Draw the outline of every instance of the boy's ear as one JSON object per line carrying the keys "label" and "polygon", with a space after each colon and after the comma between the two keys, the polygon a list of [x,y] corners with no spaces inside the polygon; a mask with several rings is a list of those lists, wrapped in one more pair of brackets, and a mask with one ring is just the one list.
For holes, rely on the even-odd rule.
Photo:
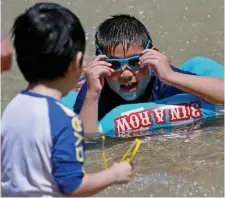
{"label": "boy's ear", "polygon": [[83,58],[83,54],[80,50],[77,54],[75,61],[76,68],[80,68],[81,69],[82,68]]}
{"label": "boy's ear", "polygon": [[153,47],[150,49],[158,51],[159,53],[159,49],[155,47]]}
{"label": "boy's ear", "polygon": [[83,54],[83,53],[79,51],[76,56],[76,57],[71,63],[68,69],[70,70],[68,71],[72,71],[75,72],[73,71],[80,73],[78,72],[82,71]]}
{"label": "boy's ear", "polygon": [[76,57],[72,62],[71,64],[72,68],[70,69],[75,70],[77,70],[75,71],[82,69],[83,55],[83,53],[79,51],[76,56]]}

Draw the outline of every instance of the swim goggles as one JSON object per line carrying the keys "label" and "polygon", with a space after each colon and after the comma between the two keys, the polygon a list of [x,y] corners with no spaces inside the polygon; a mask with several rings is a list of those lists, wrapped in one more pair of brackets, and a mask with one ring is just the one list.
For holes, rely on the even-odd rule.
{"label": "swim goggles", "polygon": [[[125,160],[129,162],[133,162],[132,161],[138,151],[141,144],[141,140],[138,138],[136,138],[133,143],[121,159],[120,162],[125,161]],[[105,143],[105,136],[102,136],[102,157],[105,168],[106,169],[108,168],[108,164],[107,161],[104,147]]]}
{"label": "swim goggles", "polygon": [[[140,69],[139,60],[139,59],[141,55],[142,54],[140,54],[127,58],[122,59],[112,58],[106,58],[106,61],[112,64],[111,68],[115,70],[113,71],[117,71],[116,72],[121,70],[124,64],[125,65],[130,69],[135,70],[136,70]],[[104,55],[103,53],[97,44],[96,43],[96,48],[99,54]],[[146,49],[148,49],[151,43],[151,40],[148,40],[146,45],[145,48]]]}

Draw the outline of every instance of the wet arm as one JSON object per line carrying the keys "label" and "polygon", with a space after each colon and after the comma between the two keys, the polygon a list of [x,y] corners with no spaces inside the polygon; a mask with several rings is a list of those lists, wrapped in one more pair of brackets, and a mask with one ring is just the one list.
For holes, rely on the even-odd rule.
{"label": "wet arm", "polygon": [[96,135],[98,126],[98,95],[95,93],[94,93],[87,91],[86,97],[85,97],[83,105],[79,115],[80,115],[81,119],[82,120],[85,133],[85,136],[92,136]]}
{"label": "wet arm", "polygon": [[88,174],[84,176],[81,184],[80,187],[73,192],[65,195],[65,196],[74,197],[85,197],[92,196],[99,192],[103,190],[114,183],[115,179],[115,175],[112,170],[108,169],[97,173],[89,174]]}
{"label": "wet arm", "polygon": [[198,96],[211,103],[219,105],[223,105],[224,103],[224,81],[225,80],[214,77],[206,76],[202,76],[190,75],[176,72],[172,72],[167,80],[165,80],[167,84],[169,84],[181,90],[192,94]]}

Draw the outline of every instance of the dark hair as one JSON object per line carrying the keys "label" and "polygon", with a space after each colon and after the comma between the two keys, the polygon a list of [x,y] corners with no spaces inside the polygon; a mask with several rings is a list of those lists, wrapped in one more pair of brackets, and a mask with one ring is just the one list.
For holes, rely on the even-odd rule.
{"label": "dark hair", "polygon": [[69,10],[55,3],[37,3],[16,18],[12,30],[12,37],[14,37],[14,44],[17,62],[20,69],[26,80],[31,83],[33,82],[54,80],[64,76],[69,66],[76,56],[79,51],[84,53],[86,44],[85,37],[85,33],[78,17]]}
{"label": "dark hair", "polygon": [[[122,44],[124,48],[124,51],[130,47],[131,45],[138,44],[145,46],[149,39],[152,43],[151,37],[148,31],[144,25],[136,18],[133,16],[122,14],[120,15],[115,15],[111,17],[113,18],[106,19],[104,22],[100,24],[97,31],[95,35],[95,41],[96,43],[102,51],[106,51],[108,52],[112,50],[113,52],[117,45]],[[151,44],[149,48],[151,48],[153,44]],[[97,56],[98,52],[96,49],[96,54]]]}

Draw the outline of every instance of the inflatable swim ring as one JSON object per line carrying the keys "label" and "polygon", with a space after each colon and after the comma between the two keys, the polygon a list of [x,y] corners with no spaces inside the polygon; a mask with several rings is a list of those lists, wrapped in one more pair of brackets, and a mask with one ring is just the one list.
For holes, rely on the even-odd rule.
{"label": "inflatable swim ring", "polygon": [[174,131],[183,129],[184,130],[193,130],[199,127],[204,121],[208,119],[213,118],[219,115],[223,115],[223,106],[217,106],[207,102],[197,97],[190,94],[179,94],[165,99],[153,102],[144,103],[128,105],[122,105],[117,107],[107,114],[99,123],[100,128],[100,132],[106,136],[115,137],[130,137],[148,135],[153,134],[165,134]]}
{"label": "inflatable swim ring", "polygon": [[[99,123],[99,131],[106,136],[115,137],[127,137],[140,136],[158,133],[163,134],[178,130],[192,130],[198,128],[205,120],[213,118],[220,115],[224,115],[224,106],[219,106],[211,104],[203,100],[196,96],[189,94],[180,94],[160,100],[152,102],[136,104],[122,105],[117,107],[107,114]],[[183,70],[192,72],[202,76],[215,76],[224,79],[224,66],[206,57],[196,57],[191,59],[190,59],[180,66],[179,68]],[[71,91],[62,101],[65,105],[72,109],[78,92]]]}

